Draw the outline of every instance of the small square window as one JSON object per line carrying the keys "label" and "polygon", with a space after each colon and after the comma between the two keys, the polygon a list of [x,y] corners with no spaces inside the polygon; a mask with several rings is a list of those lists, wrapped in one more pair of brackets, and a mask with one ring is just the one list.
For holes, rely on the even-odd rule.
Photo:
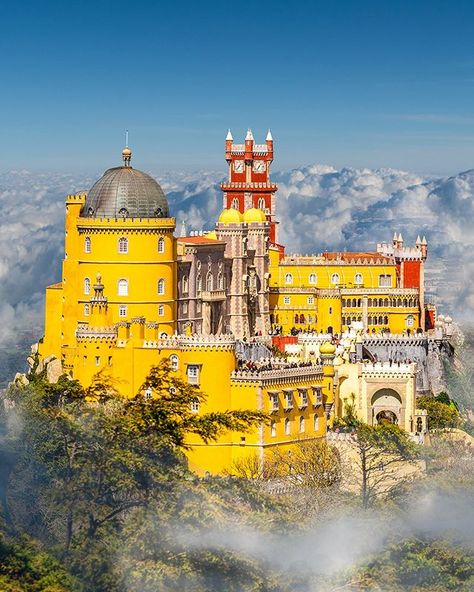
{"label": "small square window", "polygon": [[193,398],[191,402],[191,411],[194,413],[198,413],[200,408],[200,404],[198,399],[197,398]]}
{"label": "small square window", "polygon": [[289,305],[290,303],[290,298],[289,296],[285,296],[284,299],[284,303],[285,305]]}
{"label": "small square window", "polygon": [[127,306],[125,305],[120,305],[119,308],[119,317],[126,317],[127,315]]}
{"label": "small square window", "polygon": [[199,373],[200,368],[199,365],[193,365],[191,364],[187,366],[187,371],[188,383],[191,384],[195,384],[195,385],[199,384],[199,377],[200,371]]}

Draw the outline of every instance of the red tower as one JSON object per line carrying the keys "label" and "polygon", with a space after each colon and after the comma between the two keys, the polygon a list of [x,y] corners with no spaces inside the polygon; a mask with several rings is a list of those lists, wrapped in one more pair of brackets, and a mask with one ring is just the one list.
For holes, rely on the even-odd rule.
{"label": "red tower", "polygon": [[273,160],[273,139],[269,129],[265,144],[255,144],[252,132],[249,128],[244,144],[234,144],[230,129],[227,135],[225,145],[226,160],[229,165],[229,181],[221,184],[221,188],[224,193],[224,208],[233,208],[238,210],[242,213],[251,208],[258,208],[264,211],[270,224],[270,240],[273,244],[277,244],[277,223],[275,213],[275,193],[279,187],[270,181],[270,166]]}

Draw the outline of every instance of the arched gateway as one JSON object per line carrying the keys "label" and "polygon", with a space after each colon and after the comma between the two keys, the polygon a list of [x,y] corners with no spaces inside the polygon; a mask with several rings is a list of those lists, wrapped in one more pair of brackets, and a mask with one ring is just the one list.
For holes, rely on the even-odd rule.
{"label": "arched gateway", "polygon": [[372,397],[371,401],[372,413],[372,421],[373,425],[379,425],[385,422],[389,422],[397,425],[401,423],[402,401],[401,395],[393,389],[389,388],[383,388],[376,391]]}

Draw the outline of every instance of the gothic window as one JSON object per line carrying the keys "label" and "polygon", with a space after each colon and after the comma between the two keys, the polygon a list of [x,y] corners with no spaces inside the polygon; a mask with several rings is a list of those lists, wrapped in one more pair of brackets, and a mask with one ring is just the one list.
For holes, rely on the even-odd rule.
{"label": "gothic window", "polygon": [[305,431],[305,418],[302,416],[300,416],[299,421],[299,431],[300,433],[304,433]]}
{"label": "gothic window", "polygon": [[319,417],[316,413],[314,416],[313,423],[314,431],[318,431],[319,429]]}
{"label": "gothic window", "polygon": [[202,278],[200,274],[198,274],[196,280],[196,291],[198,295],[200,295],[202,291]]}
{"label": "gothic window", "polygon": [[118,249],[119,253],[127,253],[128,251],[128,239],[125,237],[120,237],[118,243]]}
{"label": "gothic window", "polygon": [[177,355],[174,354],[170,356],[170,361],[171,369],[175,371],[177,371],[179,368],[179,359]]}
{"label": "gothic window", "polygon": [[354,283],[358,285],[359,285],[363,283],[363,277],[361,273],[357,273],[355,274]]}
{"label": "gothic window", "polygon": [[207,274],[206,283],[206,290],[208,291],[212,291],[213,289],[213,277],[211,273],[209,273]]}
{"label": "gothic window", "polygon": [[232,201],[231,208],[238,210],[239,210],[239,200],[236,198],[235,197]]}
{"label": "gothic window", "polygon": [[164,295],[165,293],[165,280],[162,278],[161,278],[158,280],[157,289],[159,295]]}
{"label": "gothic window", "polygon": [[158,240],[158,252],[160,253],[164,253],[165,249],[165,242],[163,237],[160,237]]}
{"label": "gothic window", "polygon": [[379,287],[391,287],[392,285],[392,280],[391,275],[387,274],[383,274],[379,275]]}
{"label": "gothic window", "polygon": [[84,242],[84,249],[85,253],[91,253],[91,238],[89,237],[85,237]]}
{"label": "gothic window", "polygon": [[290,420],[289,418],[285,418],[284,425],[284,430],[286,435],[289,435],[290,433]]}
{"label": "gothic window", "polygon": [[285,284],[289,285],[292,284],[293,284],[293,278],[292,274],[288,273],[285,276]]}
{"label": "gothic window", "polygon": [[264,198],[259,198],[258,203],[258,209],[265,210],[265,202]]}
{"label": "gothic window", "polygon": [[89,295],[90,294],[91,282],[89,278],[85,278],[84,281],[84,293],[85,295]]}
{"label": "gothic window", "polygon": [[118,295],[121,296],[127,296],[128,294],[128,281],[125,279],[120,279],[118,282]]}
{"label": "gothic window", "polygon": [[312,284],[316,284],[317,282],[317,277],[315,273],[311,273],[309,276],[309,283]]}
{"label": "gothic window", "polygon": [[331,277],[331,283],[335,285],[338,285],[340,282],[340,277],[338,273],[333,273]]}
{"label": "gothic window", "polygon": [[224,277],[222,273],[220,272],[219,272],[217,280],[219,290],[224,290]]}
{"label": "gothic window", "polygon": [[272,420],[270,428],[271,433],[271,437],[276,437],[276,422]]}
{"label": "gothic window", "polygon": [[182,279],[182,289],[183,293],[188,293],[188,277],[186,274]]}

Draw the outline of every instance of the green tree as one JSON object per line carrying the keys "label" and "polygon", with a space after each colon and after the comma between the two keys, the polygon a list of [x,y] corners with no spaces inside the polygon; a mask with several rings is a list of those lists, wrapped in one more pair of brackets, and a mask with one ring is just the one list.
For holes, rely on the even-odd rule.
{"label": "green tree", "polygon": [[431,429],[442,429],[452,427],[459,427],[461,422],[458,411],[451,401],[450,399],[447,405],[444,401],[446,397],[442,397],[442,400],[437,400],[426,396],[417,398],[417,406],[418,408],[427,410],[428,416],[428,427]]}

